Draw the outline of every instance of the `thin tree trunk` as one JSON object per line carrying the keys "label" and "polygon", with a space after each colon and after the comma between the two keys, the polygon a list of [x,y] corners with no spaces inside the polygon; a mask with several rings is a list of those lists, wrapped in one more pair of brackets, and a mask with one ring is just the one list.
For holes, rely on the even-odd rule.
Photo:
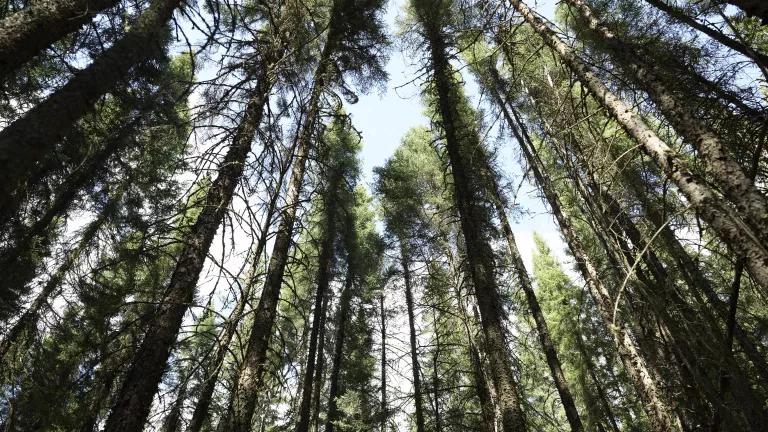
{"label": "thin tree trunk", "polygon": [[476,153],[479,149],[477,130],[467,130],[463,125],[458,127],[461,114],[458,109],[459,96],[447,56],[445,41],[433,12],[417,8],[416,12],[423,24],[429,46],[431,63],[441,124],[444,131],[454,186],[454,193],[467,251],[468,268],[472,279],[480,312],[485,345],[498,403],[502,413],[503,432],[518,432],[526,430],[525,421],[519,398],[516,379],[513,373],[512,362],[506,339],[502,315],[503,310],[495,277],[494,255],[482,226],[484,222],[487,228],[492,227],[481,204],[475,201],[470,178],[473,169],[467,164],[471,154],[462,154],[462,150]]}
{"label": "thin tree trunk", "polygon": [[388,411],[387,390],[387,376],[386,371],[387,367],[386,346],[386,319],[384,303],[385,297],[383,288],[379,299],[380,301],[381,335],[381,395],[381,419],[380,432],[387,432]]}
{"label": "thin tree trunk", "polygon": [[115,84],[129,73],[132,67],[156,53],[161,52],[162,39],[167,32],[166,24],[171,18],[175,9],[181,5],[182,0],[155,0],[138,18],[131,26],[129,31],[84,69],[78,72],[61,88],[53,92],[50,96],[0,132],[0,208],[5,206],[17,189],[22,188],[38,162],[48,159],[61,139],[83,115],[91,111],[99,98],[114,88]]}
{"label": "thin tree trunk", "polygon": [[[675,184],[704,220],[708,222],[715,232],[741,256],[746,259],[748,269],[759,285],[768,292],[768,251],[760,239],[747,224],[740,219],[739,214],[730,207],[701,179],[690,171],[679,155],[655,134],[634,111],[606,87],[556,34],[524,4],[519,0],[509,0],[541,37],[548,46],[553,49],[601,104],[607,108],[611,114],[640,146],[645,153],[652,158]],[[758,201],[755,208],[762,207]]]}
{"label": "thin tree trunk", "polygon": [[320,326],[320,331],[318,343],[317,363],[314,379],[312,404],[313,408],[311,423],[314,427],[314,431],[318,432],[320,428],[319,416],[321,411],[321,401],[326,364],[325,354],[326,338],[326,326],[328,314],[328,305],[331,294],[329,290],[324,297],[322,307],[322,318]]}
{"label": "thin tree trunk", "polygon": [[[27,285],[31,282],[40,263],[40,251],[35,249],[35,245],[49,245],[57,231],[52,224],[56,218],[66,214],[72,206],[79,192],[94,179],[94,173],[103,171],[105,165],[110,157],[121,149],[127,146],[135,129],[136,123],[133,122],[122,128],[117,135],[107,140],[102,148],[96,151],[92,156],[88,157],[82,166],[68,176],[57,188],[57,193],[44,213],[27,228],[21,232],[14,245],[3,251],[0,257],[0,268],[9,268],[13,266],[16,270],[12,272],[0,272],[0,298],[13,299],[28,292]],[[14,198],[14,203],[5,208],[0,210],[0,218],[8,218],[19,212],[19,201]],[[9,307],[13,308],[12,303]]]}
{"label": "thin tree trunk", "polygon": [[[329,287],[333,262],[336,225],[335,220],[335,210],[332,206],[330,200],[325,199],[325,216],[326,224],[324,228],[323,239],[318,260],[318,274],[312,325],[310,333],[308,353],[304,373],[301,401],[299,408],[299,416],[295,432],[308,432],[310,424],[311,404],[315,379],[316,358],[318,349],[323,350],[322,346],[318,347],[318,342],[321,324],[324,320],[324,312],[323,305]],[[330,183],[329,188],[335,187],[334,182]]]}
{"label": "thin tree trunk", "polygon": [[343,357],[347,326],[351,305],[352,291],[354,283],[354,271],[351,267],[352,257],[348,256],[347,260],[348,268],[345,284],[341,294],[336,329],[334,350],[331,373],[329,380],[329,387],[328,406],[325,427],[325,432],[333,432],[335,428],[335,422],[338,416],[337,398],[340,392],[340,374],[343,367],[344,357]]}
{"label": "thin tree trunk", "polygon": [[568,421],[572,431],[583,431],[584,428],[573,397],[566,379],[546,322],[531,281],[519,251],[514,234],[509,223],[501,198],[499,187],[496,181],[496,175],[488,165],[491,192],[494,202],[495,209],[501,223],[502,231],[505,236],[510,254],[511,264],[526,298],[529,310],[533,316],[539,338],[549,369],[562,403]]}
{"label": "thin tree trunk", "polygon": [[162,424],[161,432],[176,432],[180,431],[181,422],[183,407],[187,394],[188,378],[183,376],[182,375],[177,395],[171,407]]}
{"label": "thin tree trunk", "polygon": [[405,290],[409,330],[410,352],[414,392],[414,404],[416,420],[416,432],[425,432],[425,423],[423,411],[423,398],[421,380],[421,375],[418,356],[418,344],[415,323],[414,302],[412,288],[412,283],[410,269],[410,257],[408,247],[404,242],[405,240],[401,239],[401,261]]}
{"label": "thin tree trunk", "polygon": [[18,319],[14,325],[9,329],[4,338],[0,342],[0,361],[4,358],[8,351],[26,331],[31,330],[39,320],[43,307],[47,305],[53,293],[59,289],[64,278],[78,261],[81,255],[90,245],[119,203],[122,192],[120,192],[107,203],[97,218],[87,225],[81,234],[81,238],[76,247],[67,252],[63,261],[56,271],[48,280],[37,295],[32,303]]}
{"label": "thin tree trunk", "polygon": [[237,332],[238,327],[245,311],[246,306],[251,303],[254,288],[257,282],[256,276],[268,238],[274,215],[277,210],[277,203],[287,169],[289,164],[287,163],[282,169],[270,200],[259,239],[254,252],[254,256],[250,274],[240,298],[230,314],[218,340],[214,357],[209,369],[210,373],[204,378],[194,410],[186,432],[200,432],[204,426],[209,414],[209,409],[218,379],[219,375],[223,369],[225,360],[232,340]]}
{"label": "thin tree trunk", "polygon": [[94,15],[117,4],[118,0],[48,0],[28,2],[25,8],[5,17],[0,23],[0,81],[5,79],[12,73],[52,44],[68,34],[77,30],[91,20]]}
{"label": "thin tree trunk", "polygon": [[[236,376],[236,380],[233,390],[232,401],[223,424],[230,432],[246,432],[250,430],[251,421],[256,405],[256,397],[261,384],[268,346],[274,325],[283,277],[291,246],[296,216],[310,148],[313,144],[313,134],[320,108],[320,98],[324,90],[327,71],[330,65],[330,56],[335,48],[333,29],[333,18],[331,18],[329,36],[320,58],[315,75],[306,115],[297,136],[297,147],[291,177],[286,196],[286,203],[281,213],[281,219],[273,247],[261,296],[255,312],[252,327],[242,365]],[[331,16],[335,17],[338,13],[332,11]],[[334,1],[334,10],[338,7]]]}
{"label": "thin tree trunk", "polygon": [[231,146],[219,169],[219,174],[205,195],[201,212],[190,230],[171,277],[164,299],[155,314],[153,321],[126,374],[112,410],[106,422],[106,430],[118,430],[122,432],[140,432],[149,413],[153,397],[157,389],[186,312],[193,300],[197,282],[212,241],[228,208],[235,190],[242,176],[253,139],[260,124],[275,76],[272,69],[278,60],[274,52],[267,50],[257,82],[256,90],[246,107],[244,115],[235,132]]}
{"label": "thin tree trunk", "polygon": [[725,147],[715,133],[696,119],[687,107],[687,102],[677,97],[659,77],[654,70],[658,65],[647,64],[634,54],[630,54],[632,46],[624,42],[602,23],[587,4],[582,0],[565,0],[579,11],[581,17],[605,44],[609,52],[634,76],[636,81],[645,88],[662,113],[677,131],[698,150],[698,154],[706,164],[706,168],[712,175],[712,180],[722,188],[725,197],[732,202],[743,215],[745,220],[753,226],[755,234],[764,241],[768,241],[768,200],[755,186],[744,170],[727,152]]}
{"label": "thin tree trunk", "polygon": [[[543,174],[539,160],[535,154],[535,148],[516,112],[512,111],[514,118],[499,93],[497,81],[488,86],[520,146],[533,174],[552,210],[569,247],[576,260],[577,266],[585,280],[603,322],[613,335],[624,366],[644,404],[645,408],[654,431],[663,432],[681,430],[681,427],[663,398],[659,384],[651,373],[636,343],[625,326],[620,322],[615,322],[613,318],[611,297],[600,279],[597,272],[580,240],[562,209],[558,198],[547,177]],[[498,79],[498,72],[490,71]]]}
{"label": "thin tree trunk", "polygon": [[442,432],[442,420],[440,410],[440,384],[439,361],[439,357],[441,348],[440,341],[440,334],[438,330],[438,323],[436,317],[436,312],[433,307],[432,313],[433,315],[432,325],[435,336],[435,348],[433,353],[432,366],[433,371],[432,380],[434,403],[435,432]]}
{"label": "thin tree trunk", "polygon": [[603,417],[608,420],[614,432],[621,432],[619,427],[605,391],[601,383],[601,380],[596,376],[595,367],[591,354],[587,352],[587,350],[581,333],[576,327],[575,332],[575,337],[579,351],[586,364],[586,366],[589,376],[593,383],[603,412]]}

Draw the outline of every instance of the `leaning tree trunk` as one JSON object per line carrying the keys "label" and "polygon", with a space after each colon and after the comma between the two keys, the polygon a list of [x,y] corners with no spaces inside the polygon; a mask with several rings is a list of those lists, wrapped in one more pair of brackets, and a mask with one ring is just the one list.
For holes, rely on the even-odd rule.
{"label": "leaning tree trunk", "polygon": [[[335,422],[338,416],[338,410],[337,397],[339,396],[340,384],[340,375],[344,361],[344,350],[348,320],[351,306],[352,292],[355,278],[354,271],[350,268],[353,257],[347,256],[348,269],[345,283],[341,294],[337,321],[331,372],[329,380],[329,385],[328,406],[325,427],[325,432],[333,432],[335,428]],[[385,370],[383,368],[382,383],[386,382]],[[385,352],[382,358],[384,363],[386,361]],[[382,396],[386,397],[385,388]],[[384,422],[382,425],[382,432],[384,427]],[[319,431],[319,424],[316,429]]]}
{"label": "leaning tree trunk", "polygon": [[748,224],[741,220],[739,213],[722,200],[703,180],[691,172],[679,155],[664,142],[645,123],[643,119],[606,87],[559,37],[520,0],[509,0],[551,49],[552,48],[596,98],[624,128],[646,154],[651,157],[675,184],[701,216],[726,243],[741,256],[745,258],[750,272],[756,281],[764,290],[768,290],[768,250]]}
{"label": "leaning tree trunk", "polygon": [[505,334],[502,304],[495,278],[494,254],[487,240],[487,234],[484,230],[489,229],[492,225],[480,203],[476,201],[472,183],[473,170],[467,163],[474,156],[466,152],[477,153],[479,146],[477,131],[460,124],[461,114],[459,110],[460,97],[446,53],[446,45],[438,23],[434,21],[434,13],[423,5],[415,9],[424,27],[429,48],[439,114],[444,132],[454,186],[454,193],[467,251],[468,266],[480,312],[486,352],[501,414],[504,432],[525,431],[525,421],[519,399],[516,379],[513,372],[512,361]]}
{"label": "leaning tree trunk", "polygon": [[416,420],[416,432],[425,432],[425,423],[423,411],[423,395],[421,381],[421,375],[418,356],[418,344],[415,326],[415,320],[413,290],[410,267],[410,257],[408,247],[405,243],[406,239],[400,239],[401,247],[401,259],[405,289],[407,311],[409,330],[410,354],[412,366],[412,370],[414,393],[414,404]]}
{"label": "leaning tree trunk", "polygon": [[[68,212],[84,187],[94,180],[94,173],[103,171],[105,165],[111,156],[126,146],[135,130],[136,123],[131,122],[121,128],[117,135],[108,139],[102,148],[86,159],[82,165],[65,179],[58,187],[52,202],[39,218],[26,228],[13,240],[15,244],[0,252],[0,268],[15,268],[14,272],[0,272],[0,298],[7,302],[0,310],[0,315],[5,314],[4,308],[15,308],[14,299],[29,292],[28,285],[34,278],[41,260],[39,251],[35,245],[49,245],[57,231],[53,225],[54,221]],[[14,198],[15,202],[0,210],[0,219],[17,213],[19,201]]]}
{"label": "leaning tree trunk", "polygon": [[568,384],[562,369],[562,365],[557,354],[554,343],[551,338],[548,326],[531,281],[519,251],[514,234],[509,223],[501,198],[499,187],[496,181],[496,175],[488,165],[489,187],[497,214],[501,223],[502,231],[506,239],[510,254],[511,264],[526,298],[529,310],[533,316],[540,342],[552,377],[564,408],[566,416],[572,431],[583,431],[584,428]]}
{"label": "leaning tree trunk", "polygon": [[[586,283],[604,324],[612,333],[625,369],[644,403],[644,407],[654,430],[660,432],[679,431],[681,428],[671,409],[664,400],[660,386],[656,381],[629,330],[620,322],[615,322],[613,318],[611,298],[607,290],[600,280],[596,269],[572,226],[570,221],[562,210],[559,199],[548,179],[543,173],[532,142],[516,113],[514,118],[499,92],[498,81],[487,84],[521,148],[531,170],[552,210],[569,247],[576,260],[576,264]],[[498,72],[492,69],[491,74],[498,79]]]}
{"label": "leaning tree trunk", "polygon": [[166,23],[170,20],[175,9],[181,5],[182,0],[155,0],[138,18],[124,36],[107,49],[88,66],[74,75],[66,84],[0,132],[0,208],[5,206],[17,189],[22,188],[38,162],[48,159],[61,139],[83,115],[92,110],[97,100],[112,89],[119,80],[125,77],[134,66],[161,50],[163,36],[167,33]]}
{"label": "leaning tree trunk", "polygon": [[77,246],[66,253],[63,261],[56,271],[48,280],[30,305],[7,332],[0,342],[0,362],[4,358],[10,348],[17,343],[20,337],[27,331],[34,328],[40,317],[43,307],[47,305],[51,297],[61,286],[62,281],[78,261],[81,255],[91,244],[95,237],[117,207],[123,193],[119,193],[107,203],[96,219],[89,223],[83,231]]}
{"label": "leaning tree trunk", "polygon": [[[312,325],[310,332],[309,344],[299,409],[299,416],[295,432],[308,432],[311,418],[311,405],[315,378],[316,358],[318,349],[323,350],[322,346],[318,346],[318,340],[321,330],[320,326],[324,319],[324,312],[323,305],[329,287],[333,262],[336,225],[335,221],[336,215],[332,203],[326,198],[325,203],[325,224],[322,243],[318,260],[318,271]],[[331,182],[328,187],[333,188],[336,182]],[[326,195],[330,195],[333,191],[327,191]]]}
{"label": "leaning tree trunk", "polygon": [[119,0],[50,0],[28,2],[26,7],[4,18],[0,23],[0,81],[5,79],[24,64],[45,49],[68,34],[77,30],[90,21],[95,14],[119,4]]}
{"label": "leaning tree trunk", "polygon": [[112,410],[106,422],[106,430],[119,430],[125,432],[140,432],[144,425],[171,351],[181,326],[183,318],[194,297],[197,281],[212,241],[229,206],[236,187],[242,177],[251,145],[262,119],[275,77],[273,68],[278,59],[272,50],[267,50],[257,82],[257,87],[246,107],[244,115],[234,134],[233,142],[219,169],[219,174],[208,190],[202,202],[202,210],[185,238],[186,242],[181,251],[163,300],[156,312],[151,326],[136,353],[126,374]]}
{"label": "leaning tree trunk", "polygon": [[590,7],[582,0],[565,0],[578,11],[581,18],[601,40],[609,53],[618,59],[618,63],[634,76],[635,81],[647,91],[664,116],[681,135],[696,148],[698,155],[705,163],[706,169],[711,173],[713,182],[721,187],[725,197],[733,203],[744,218],[754,229],[756,236],[764,242],[768,242],[768,200],[755,186],[754,182],[743,169],[727,152],[726,148],[714,132],[697,120],[687,107],[689,101],[683,100],[674,93],[654,71],[659,66],[638,59],[636,53],[630,54],[632,47],[601,23]]}
{"label": "leaning tree trunk", "polygon": [[[287,192],[285,206],[281,212],[281,221],[276,235],[260,300],[254,312],[253,322],[242,365],[236,376],[236,380],[232,393],[232,400],[222,424],[231,432],[246,432],[250,430],[251,421],[256,405],[256,397],[262,382],[262,377],[270,338],[273,330],[284,272],[287,264],[302,187],[314,131],[320,108],[320,99],[325,87],[326,74],[330,66],[330,57],[335,48],[334,22],[331,22],[328,39],[322,53],[316,70],[310,98],[308,103],[306,116],[297,136],[297,147],[290,181]],[[332,12],[332,18],[338,14]]]}
{"label": "leaning tree trunk", "polygon": [[270,199],[259,239],[254,251],[251,271],[241,296],[227,320],[218,339],[214,356],[208,370],[210,371],[203,380],[191,419],[187,428],[187,432],[200,432],[204,426],[209,414],[209,409],[218,379],[219,375],[224,367],[224,362],[229,351],[229,347],[237,331],[238,326],[244,314],[246,306],[251,302],[256,281],[256,276],[269,235],[269,231],[276,209],[285,174],[288,167],[284,166],[281,171],[273,193]]}

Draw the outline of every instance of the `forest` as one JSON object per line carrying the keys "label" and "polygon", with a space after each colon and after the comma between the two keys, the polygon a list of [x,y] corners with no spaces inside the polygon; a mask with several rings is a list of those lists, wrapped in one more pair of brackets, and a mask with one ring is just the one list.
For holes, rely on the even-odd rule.
{"label": "forest", "polygon": [[0,7],[0,431],[321,432],[367,431],[469,432],[764,432],[768,424],[768,2],[761,0],[6,0]]}

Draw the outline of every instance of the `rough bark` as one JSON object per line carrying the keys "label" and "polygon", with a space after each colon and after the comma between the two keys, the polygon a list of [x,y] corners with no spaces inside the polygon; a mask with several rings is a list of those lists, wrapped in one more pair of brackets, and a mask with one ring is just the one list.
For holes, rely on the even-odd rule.
{"label": "rough bark", "polygon": [[180,253],[162,302],[156,311],[152,324],[135,354],[106,423],[106,430],[119,430],[125,432],[140,432],[149,413],[154,393],[156,392],[185,314],[194,297],[197,281],[212,241],[227,210],[243,172],[251,145],[262,119],[274,79],[273,65],[278,61],[268,49],[257,80],[257,87],[234,134],[233,141],[219,169],[219,173],[204,197],[201,212],[185,238],[186,242]]}
{"label": "rough bark", "polygon": [[135,65],[157,53],[162,51],[162,41],[167,31],[166,23],[170,20],[175,9],[181,5],[182,0],[155,0],[138,18],[131,26],[129,31],[84,69],[78,72],[63,86],[0,132],[0,207],[5,206],[17,189],[22,188],[38,162],[48,159],[56,146],[77,121],[93,108],[98,99],[114,88],[117,82],[126,76]]}
{"label": "rough bark", "polygon": [[456,86],[447,56],[447,48],[434,12],[422,6],[415,9],[423,25],[429,48],[433,82],[437,97],[437,109],[445,136],[454,187],[454,194],[460,219],[460,224],[466,245],[468,266],[479,308],[484,336],[484,346],[487,356],[500,410],[504,432],[517,432],[525,430],[525,421],[517,392],[517,384],[505,335],[502,304],[495,278],[494,254],[481,225],[485,223],[486,230],[491,225],[480,203],[475,200],[470,179],[472,168],[466,164],[471,158],[471,154],[462,152],[476,152],[479,144],[476,130],[467,130],[463,127],[457,128],[460,123]]}
{"label": "rough bark", "polygon": [[[259,302],[255,310],[251,332],[247,344],[243,363],[238,372],[233,390],[232,401],[223,423],[227,430],[234,432],[246,432],[250,430],[251,421],[256,405],[256,397],[262,381],[269,341],[274,325],[283,277],[289,254],[300,196],[310,148],[313,144],[313,134],[320,107],[320,99],[325,87],[326,73],[329,66],[330,54],[335,47],[327,42],[317,67],[305,117],[297,136],[297,147],[284,207],[281,212],[279,226],[268,266],[267,273]],[[329,41],[333,40],[329,30]]]}
{"label": "rough bark", "polygon": [[224,366],[224,362],[229,351],[229,347],[237,331],[238,326],[244,314],[246,306],[252,301],[253,293],[257,281],[256,276],[268,238],[269,231],[274,215],[277,210],[277,204],[287,167],[283,167],[273,193],[270,199],[259,239],[254,251],[251,274],[246,282],[246,286],[236,304],[218,338],[215,354],[207,371],[210,371],[203,381],[195,407],[187,429],[188,432],[200,432],[204,426],[209,414],[209,409],[218,379],[218,377]]}
{"label": "rough bark", "polygon": [[537,298],[530,278],[524,264],[518,248],[515,237],[510,225],[501,199],[499,187],[495,179],[495,173],[490,172],[488,176],[491,180],[490,191],[494,199],[494,205],[502,227],[502,231],[507,241],[512,268],[525,295],[529,310],[534,320],[536,326],[538,337],[554,382],[564,408],[566,416],[572,431],[583,431],[584,428],[573,397],[571,393],[552,339],[549,330],[546,320]]}
{"label": "rough bark", "polygon": [[713,231],[739,255],[745,258],[750,273],[764,290],[768,290],[768,250],[748,224],[741,220],[739,213],[726,203],[701,179],[690,171],[680,156],[663,141],[647,126],[642,118],[605,86],[558,36],[524,4],[518,0],[509,0],[543,39],[546,44],[556,52],[563,61],[636,142],[645,153],[650,156],[674,183],[692,206],[711,227]]}
{"label": "rough bark", "polygon": [[29,2],[27,7],[4,18],[0,23],[0,80],[4,79],[43,50],[66,35],[75,31],[90,21],[94,15],[117,4],[118,0],[46,0]]}

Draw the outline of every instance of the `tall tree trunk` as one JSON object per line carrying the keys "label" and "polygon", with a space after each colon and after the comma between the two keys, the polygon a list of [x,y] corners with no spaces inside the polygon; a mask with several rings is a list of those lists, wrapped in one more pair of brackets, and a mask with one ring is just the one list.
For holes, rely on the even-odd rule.
{"label": "tall tree trunk", "polygon": [[594,96],[624,128],[646,154],[651,157],[676,185],[704,220],[708,222],[715,232],[741,256],[745,258],[750,272],[761,287],[768,291],[768,251],[760,239],[753,231],[750,226],[740,219],[739,214],[729,206],[701,179],[690,171],[680,156],[655,134],[633,110],[606,87],[556,34],[524,4],[519,0],[510,0],[516,9],[543,39],[545,43],[557,53],[563,61],[577,76],[582,83],[592,92]]}
{"label": "tall tree trunk", "polygon": [[[540,162],[535,154],[535,148],[516,112],[507,106],[499,92],[499,81],[487,84],[520,146],[534,176],[552,210],[569,247],[576,260],[576,264],[586,283],[604,324],[611,332],[617,345],[618,351],[627,372],[644,403],[644,407],[654,430],[659,432],[680,431],[681,427],[663,397],[659,384],[655,379],[630,332],[623,323],[614,321],[610,295],[599,278],[598,273],[570,222],[561,207],[560,202],[553,187],[543,172]],[[498,72],[494,70],[490,73],[498,79]]]}
{"label": "tall tree trunk", "polygon": [[589,6],[582,0],[565,0],[578,11],[581,18],[601,40],[606,48],[649,94],[664,116],[681,135],[697,149],[698,155],[706,163],[705,167],[711,174],[712,181],[721,187],[725,197],[734,204],[747,222],[753,227],[755,235],[764,242],[768,242],[768,200],[755,186],[744,170],[728,153],[725,147],[715,133],[696,119],[687,107],[689,101],[683,100],[674,93],[654,71],[658,66],[638,59],[643,57],[631,53],[632,45],[624,42],[602,23]]}
{"label": "tall tree trunk", "polygon": [[256,276],[261,262],[261,257],[265,249],[274,215],[277,210],[277,204],[286,172],[290,164],[288,160],[282,168],[274,190],[270,199],[259,239],[254,251],[251,271],[241,296],[228,318],[224,327],[219,335],[213,359],[208,369],[208,373],[203,380],[201,389],[191,418],[186,432],[200,432],[204,426],[209,414],[209,409],[219,376],[224,367],[224,362],[229,351],[229,347],[235,335],[246,308],[251,301],[257,280]]}
{"label": "tall tree trunk", "polygon": [[471,182],[472,168],[466,164],[479,149],[477,130],[467,130],[460,122],[459,102],[460,98],[446,52],[445,40],[434,12],[422,5],[415,10],[424,27],[429,47],[431,64],[437,99],[438,111],[444,132],[454,186],[454,193],[467,251],[468,268],[472,279],[480,312],[486,351],[499,406],[502,413],[503,432],[519,432],[525,430],[525,421],[519,400],[518,391],[504,329],[503,310],[495,277],[494,254],[487,240],[487,233],[483,231],[492,226],[481,204],[475,200]]}
{"label": "tall tree trunk", "polygon": [[50,96],[0,132],[0,207],[4,207],[14,193],[23,186],[38,162],[48,159],[61,139],[83,115],[92,110],[98,99],[111,90],[120,79],[124,78],[135,65],[162,51],[162,41],[167,32],[166,24],[171,18],[175,9],[181,5],[182,0],[155,0],[138,18],[124,36],[107,49],[88,66],[74,75],[64,86],[53,92]]}
{"label": "tall tree trunk", "polygon": [[179,388],[175,399],[171,407],[163,421],[161,432],[176,432],[180,431],[182,415],[184,404],[187,394],[188,378],[182,375],[180,378]]}
{"label": "tall tree trunk", "polygon": [[[307,111],[297,135],[297,145],[290,182],[288,187],[285,206],[281,212],[280,223],[275,239],[261,296],[254,315],[252,327],[242,365],[236,376],[231,403],[223,424],[230,432],[246,432],[250,430],[252,416],[256,406],[256,396],[261,385],[269,342],[274,325],[283,277],[291,246],[296,216],[310,148],[313,144],[313,136],[320,108],[320,99],[325,87],[327,72],[330,66],[331,54],[335,49],[334,21],[339,12],[332,11],[328,40],[322,52],[315,72],[313,85],[307,107]],[[332,8],[337,9],[338,0]]]}
{"label": "tall tree trunk", "polygon": [[311,425],[314,425],[314,431],[319,432],[320,428],[320,423],[319,418],[322,407],[321,402],[326,364],[325,356],[326,336],[326,325],[328,314],[328,305],[331,293],[329,290],[324,297],[322,305],[322,312],[321,317],[320,332],[318,340],[318,353],[317,351],[316,370],[314,376]]}
{"label": "tall tree trunk", "polygon": [[262,69],[259,73],[256,90],[246,106],[244,115],[234,134],[233,141],[219,169],[219,173],[204,197],[202,210],[185,238],[186,242],[181,251],[163,300],[155,313],[153,321],[126,374],[112,410],[106,422],[106,430],[119,430],[123,432],[140,432],[149,413],[153,396],[157,389],[186,312],[193,300],[197,282],[212,241],[229,206],[235,190],[242,176],[251,145],[262,119],[265,105],[268,100],[275,77],[274,66],[278,60],[276,53],[269,48],[265,54]]}
{"label": "tall tree trunk", "polygon": [[438,323],[436,317],[436,312],[434,307],[432,311],[433,316],[432,325],[435,338],[434,343],[435,348],[433,352],[432,367],[432,386],[434,402],[435,432],[442,432],[442,420],[440,410],[440,383],[439,358],[441,349],[440,338],[440,333],[438,329]]}
{"label": "tall tree trunk", "polygon": [[546,322],[531,281],[519,251],[514,234],[509,223],[503,204],[500,191],[496,179],[496,175],[488,164],[490,184],[489,188],[493,198],[497,215],[501,223],[502,231],[507,241],[512,268],[526,297],[529,310],[534,319],[539,339],[552,377],[564,408],[566,416],[572,431],[583,431],[584,428],[573,397],[566,379]]}
{"label": "tall tree trunk", "polygon": [[25,8],[5,17],[0,23],[0,81],[5,79],[12,73],[52,44],[68,34],[77,30],[91,20],[94,15],[117,4],[119,0],[51,0],[29,2]]}
{"label": "tall tree trunk", "polygon": [[[317,284],[312,324],[310,333],[308,353],[304,373],[304,379],[302,389],[301,402],[299,408],[299,417],[296,427],[296,432],[308,432],[310,424],[311,404],[315,379],[316,358],[318,349],[323,350],[322,346],[318,347],[318,340],[321,329],[320,327],[324,320],[324,312],[323,305],[329,287],[333,262],[336,225],[335,220],[335,211],[330,200],[325,199],[325,224],[320,253],[318,259],[318,267]],[[328,188],[335,187],[332,181]],[[332,193],[327,190],[327,194]]]}
{"label": "tall tree trunk", "polygon": [[415,322],[414,303],[412,282],[410,270],[410,257],[408,247],[405,243],[406,239],[400,239],[401,247],[401,261],[405,290],[409,330],[410,352],[412,367],[412,371],[414,394],[414,404],[416,420],[416,432],[425,432],[425,423],[423,411],[423,398],[420,369],[418,355],[418,344],[415,326]]}
{"label": "tall tree trunk", "polygon": [[[582,333],[576,327],[574,337],[575,337],[578,349],[581,356],[584,359],[588,373],[596,392],[603,413],[602,417],[610,423],[611,429],[615,432],[620,432],[620,429],[617,423],[616,418],[610,405],[608,397],[600,379],[596,375],[596,368],[592,358],[592,354],[588,353],[583,338]],[[599,422],[597,418],[595,422]]]}
{"label": "tall tree trunk", "polygon": [[347,259],[348,269],[345,283],[341,294],[336,329],[334,350],[331,373],[329,380],[329,387],[328,406],[325,427],[325,432],[333,432],[335,428],[335,422],[338,416],[338,411],[337,398],[340,392],[340,374],[343,367],[344,359],[344,350],[347,327],[351,305],[352,292],[355,276],[351,264],[354,258],[349,255]]}

